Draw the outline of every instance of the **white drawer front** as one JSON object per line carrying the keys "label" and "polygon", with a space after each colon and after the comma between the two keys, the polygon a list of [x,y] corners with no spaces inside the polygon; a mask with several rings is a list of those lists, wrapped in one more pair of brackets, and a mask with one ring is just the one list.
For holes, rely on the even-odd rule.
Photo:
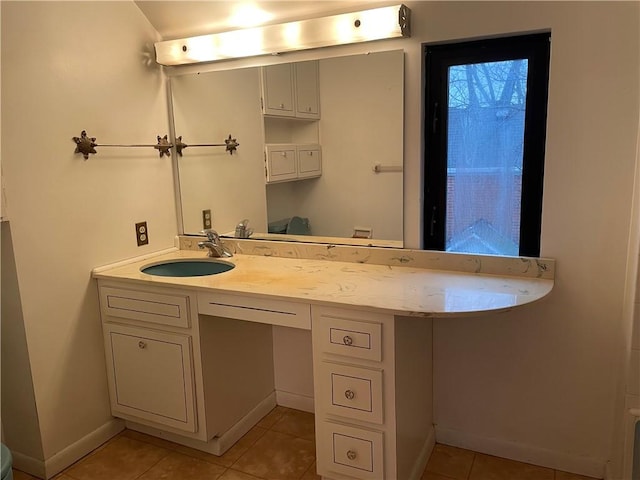
{"label": "white drawer front", "polygon": [[321,435],[318,439],[326,445],[318,447],[318,471],[322,474],[331,477],[331,471],[361,479],[384,480],[383,436],[381,432],[366,430],[328,422],[324,422],[320,427]]}
{"label": "white drawer front", "polygon": [[154,293],[110,287],[100,287],[100,294],[101,307],[104,315],[131,319],[165,325],[188,328],[190,324],[189,305],[189,298],[185,295],[158,294]]}
{"label": "white drawer front", "polygon": [[278,300],[253,298],[239,295],[216,293],[198,293],[198,312],[202,314],[269,324],[311,330],[311,316],[309,304],[290,302]]}
{"label": "white drawer front", "polygon": [[112,324],[105,324],[105,344],[108,355],[108,370],[113,414],[119,416],[139,418],[157,423],[192,432],[196,429],[191,360],[191,345],[189,336],[165,333]]}
{"label": "white drawer front", "polygon": [[382,327],[381,323],[372,323],[322,316],[316,325],[314,320],[314,329],[318,329],[321,352],[377,361],[381,361],[382,357],[381,341]]}
{"label": "white drawer front", "polygon": [[382,371],[373,369],[350,366],[327,362],[321,362],[319,374],[323,377],[322,384],[331,387],[317,393],[319,397],[317,401],[323,401],[326,413],[379,424],[383,424],[383,392]]}

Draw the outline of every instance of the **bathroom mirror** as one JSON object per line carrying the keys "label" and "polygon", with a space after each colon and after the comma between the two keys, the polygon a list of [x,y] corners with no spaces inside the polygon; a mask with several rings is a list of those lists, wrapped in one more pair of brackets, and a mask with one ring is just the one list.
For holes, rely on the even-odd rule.
{"label": "bathroom mirror", "polygon": [[[262,111],[262,69],[271,67],[254,67],[174,76],[170,78],[175,132],[187,145],[219,143],[230,135],[238,141],[240,147],[231,155],[220,147],[187,147],[177,159],[184,235],[196,234],[202,230],[207,210],[211,213],[212,227],[223,235],[233,236],[238,223],[246,218],[253,233],[250,238],[403,247],[403,107],[404,66],[403,51],[389,51],[316,60],[317,91],[319,102],[319,118],[301,118],[264,115]],[[301,174],[285,180],[273,174],[279,167],[266,162],[272,150],[284,158],[288,155],[320,155],[321,161],[314,157],[316,171],[310,179]],[[299,63],[294,67],[293,82],[303,82],[306,74]],[[267,183],[267,165],[273,169],[269,174],[274,183]],[[314,91],[315,87],[304,83],[302,91]],[[277,147],[291,148],[284,155]],[[305,152],[310,145],[315,151]]]}

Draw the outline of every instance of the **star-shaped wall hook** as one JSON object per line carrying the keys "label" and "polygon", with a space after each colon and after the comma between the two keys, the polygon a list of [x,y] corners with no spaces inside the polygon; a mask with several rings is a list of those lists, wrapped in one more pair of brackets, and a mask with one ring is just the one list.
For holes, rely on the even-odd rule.
{"label": "star-shaped wall hook", "polygon": [[97,152],[94,147],[99,146],[95,143],[96,139],[95,137],[88,137],[88,136],[85,130],[83,130],[80,137],[72,137],[73,140],[77,145],[74,153],[82,153],[85,160],[89,159],[89,154],[96,154]]}

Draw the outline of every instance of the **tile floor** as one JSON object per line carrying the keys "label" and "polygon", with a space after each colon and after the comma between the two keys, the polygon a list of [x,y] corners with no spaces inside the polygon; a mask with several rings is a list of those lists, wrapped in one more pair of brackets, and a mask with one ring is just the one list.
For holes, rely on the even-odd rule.
{"label": "tile floor", "polygon": [[[315,474],[314,416],[308,413],[277,406],[229,450],[219,457],[130,430],[124,431],[58,475],[54,480],[317,480],[321,478]],[[589,478],[473,452],[468,450],[437,444],[434,449],[421,480],[593,480]],[[14,470],[14,480],[35,480],[33,476]]]}

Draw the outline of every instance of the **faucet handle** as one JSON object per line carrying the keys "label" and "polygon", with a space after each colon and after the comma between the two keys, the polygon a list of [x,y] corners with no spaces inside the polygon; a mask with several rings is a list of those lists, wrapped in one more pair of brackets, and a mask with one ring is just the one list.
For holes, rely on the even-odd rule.
{"label": "faucet handle", "polygon": [[213,242],[217,242],[219,239],[219,235],[215,230],[211,229],[206,229],[199,232],[202,234],[206,235],[209,241]]}

